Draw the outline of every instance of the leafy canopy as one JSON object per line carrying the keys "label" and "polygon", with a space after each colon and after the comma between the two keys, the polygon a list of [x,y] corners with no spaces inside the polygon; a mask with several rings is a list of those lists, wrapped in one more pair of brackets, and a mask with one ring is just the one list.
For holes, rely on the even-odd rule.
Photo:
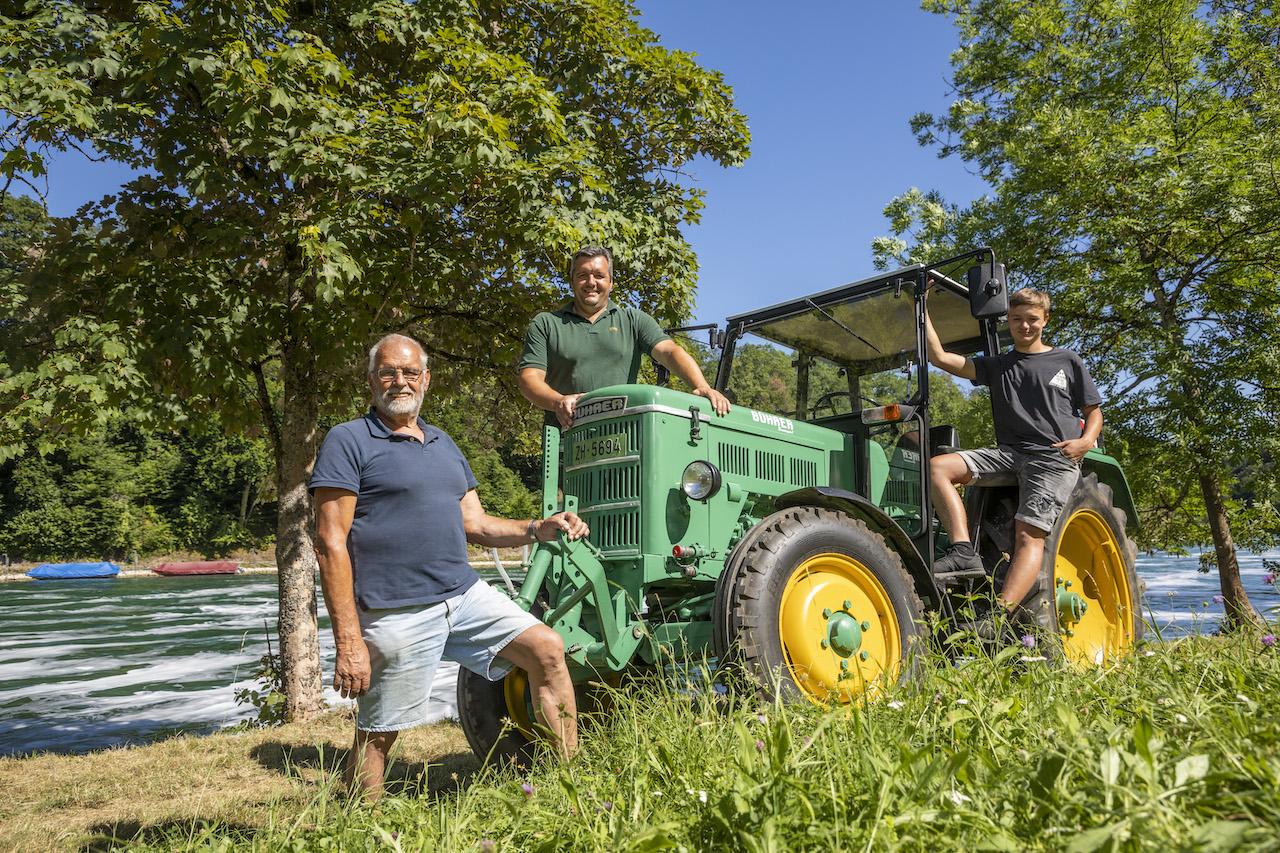
{"label": "leafy canopy", "polygon": [[[1190,544],[1207,540],[1201,485],[1233,481],[1280,451],[1275,424],[1280,407],[1280,289],[1275,285],[1280,247],[1280,21],[1274,0],[1136,3],[1051,0],[926,0],[924,7],[955,19],[962,45],[953,55],[955,98],[946,115],[917,115],[912,124],[922,144],[938,146],[941,156],[959,156],[991,185],[992,194],[963,209],[935,194],[911,190],[886,208],[895,235],[874,245],[881,263],[934,256],[952,246],[995,245],[1022,283],[1047,290],[1055,296],[1050,341],[1082,350],[1105,392],[1105,414],[1115,448],[1124,449],[1153,545]],[[1274,476],[1251,477],[1249,503],[1240,492],[1227,503],[1242,544],[1261,548],[1280,535]]]}
{"label": "leafy canopy", "polygon": [[105,406],[132,399],[161,421],[207,411],[234,429],[258,419],[264,396],[276,398],[272,363],[302,343],[315,349],[313,380],[322,402],[347,411],[359,390],[358,355],[381,331],[404,328],[427,340],[441,382],[509,368],[526,318],[555,298],[563,258],[585,241],[613,245],[627,295],[669,320],[687,313],[698,267],[679,227],[698,219],[702,193],[679,182],[679,169],[699,155],[728,166],[746,158],[747,129],[720,74],[700,69],[691,55],[662,48],[623,0],[510,4],[479,0],[268,2],[233,0],[86,4],[29,0],[0,19],[0,53],[8,71],[0,82],[0,107],[8,116],[0,168],[6,180],[29,181],[45,172],[47,151],[74,148],[127,165],[138,172],[122,189],[54,225],[43,243],[43,259],[27,278],[19,328],[8,337],[0,456],[18,452],[21,426],[38,422],[45,450],[61,428],[92,426]]}

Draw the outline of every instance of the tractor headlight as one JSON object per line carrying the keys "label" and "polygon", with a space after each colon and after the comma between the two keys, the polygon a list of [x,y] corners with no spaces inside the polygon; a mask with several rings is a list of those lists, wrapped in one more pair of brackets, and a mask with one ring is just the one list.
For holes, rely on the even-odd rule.
{"label": "tractor headlight", "polygon": [[695,500],[704,501],[708,499],[718,491],[721,485],[721,473],[716,467],[708,462],[699,460],[690,463],[683,472],[681,482],[681,488],[688,497]]}

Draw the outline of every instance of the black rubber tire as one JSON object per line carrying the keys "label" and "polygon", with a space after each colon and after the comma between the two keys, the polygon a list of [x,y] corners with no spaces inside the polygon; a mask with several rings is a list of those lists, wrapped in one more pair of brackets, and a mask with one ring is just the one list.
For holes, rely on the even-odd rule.
{"label": "black rubber tire", "polygon": [[891,603],[898,625],[902,659],[898,662],[903,680],[910,676],[915,659],[915,642],[920,638],[923,608],[912,580],[898,554],[865,523],[845,513],[818,507],[791,507],[772,514],[753,528],[729,559],[718,585],[713,614],[713,649],[723,668],[740,671],[754,682],[763,698],[771,699],[777,694],[790,701],[805,695],[795,681],[780,636],[779,617],[782,595],[795,568],[811,557],[825,553],[838,553],[855,559],[877,578]]}
{"label": "black rubber tire", "polygon": [[1126,533],[1126,513],[1115,507],[1111,487],[1100,482],[1094,473],[1082,475],[1045,542],[1044,555],[1036,586],[1023,604],[1026,617],[1032,620],[1043,638],[1050,640],[1044,650],[1050,657],[1061,658],[1063,653],[1059,628],[1056,600],[1056,564],[1064,533],[1071,517],[1080,510],[1091,510],[1103,519],[1118,544],[1124,567],[1129,594],[1128,611],[1131,615],[1133,641],[1135,645],[1142,640],[1145,625],[1141,613],[1141,589],[1136,573],[1137,547]]}
{"label": "black rubber tire", "polygon": [[530,766],[537,746],[511,722],[504,690],[505,680],[492,681],[465,668],[460,668],[457,683],[457,706],[461,727],[475,755],[483,761],[501,765],[512,764],[523,769]]}

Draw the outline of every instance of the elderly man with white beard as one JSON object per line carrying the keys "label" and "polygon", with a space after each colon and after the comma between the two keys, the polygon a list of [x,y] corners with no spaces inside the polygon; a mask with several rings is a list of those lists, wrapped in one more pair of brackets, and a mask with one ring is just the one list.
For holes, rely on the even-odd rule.
{"label": "elderly man with white beard", "polygon": [[347,784],[370,799],[380,797],[388,753],[399,732],[424,723],[431,683],[440,659],[449,659],[492,680],[500,680],[514,666],[527,671],[536,712],[566,759],[576,750],[576,703],[560,635],[480,579],[467,562],[466,542],[490,546],[512,546],[553,539],[561,531],[573,540],[588,534],[587,524],[571,512],[540,519],[512,520],[488,516],[481,504],[470,467],[450,437],[418,416],[430,378],[425,350],[417,341],[402,335],[387,335],[371,349],[367,368],[373,406],[364,416],[331,428],[319,452],[310,485],[316,504],[318,553],[322,587],[336,643],[335,690],[357,701],[356,733],[346,767]]}

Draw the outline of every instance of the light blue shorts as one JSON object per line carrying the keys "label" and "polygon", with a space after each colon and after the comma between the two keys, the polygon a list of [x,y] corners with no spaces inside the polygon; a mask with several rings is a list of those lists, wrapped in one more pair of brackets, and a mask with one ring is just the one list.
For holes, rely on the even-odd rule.
{"label": "light blue shorts", "polygon": [[399,731],[423,724],[428,718],[428,704],[432,680],[442,657],[496,682],[509,672],[513,664],[496,657],[507,644],[540,621],[481,579],[459,595],[434,604],[390,609],[362,610],[359,614],[363,638],[370,654],[371,670],[370,689],[358,699],[357,729],[376,732]]}

